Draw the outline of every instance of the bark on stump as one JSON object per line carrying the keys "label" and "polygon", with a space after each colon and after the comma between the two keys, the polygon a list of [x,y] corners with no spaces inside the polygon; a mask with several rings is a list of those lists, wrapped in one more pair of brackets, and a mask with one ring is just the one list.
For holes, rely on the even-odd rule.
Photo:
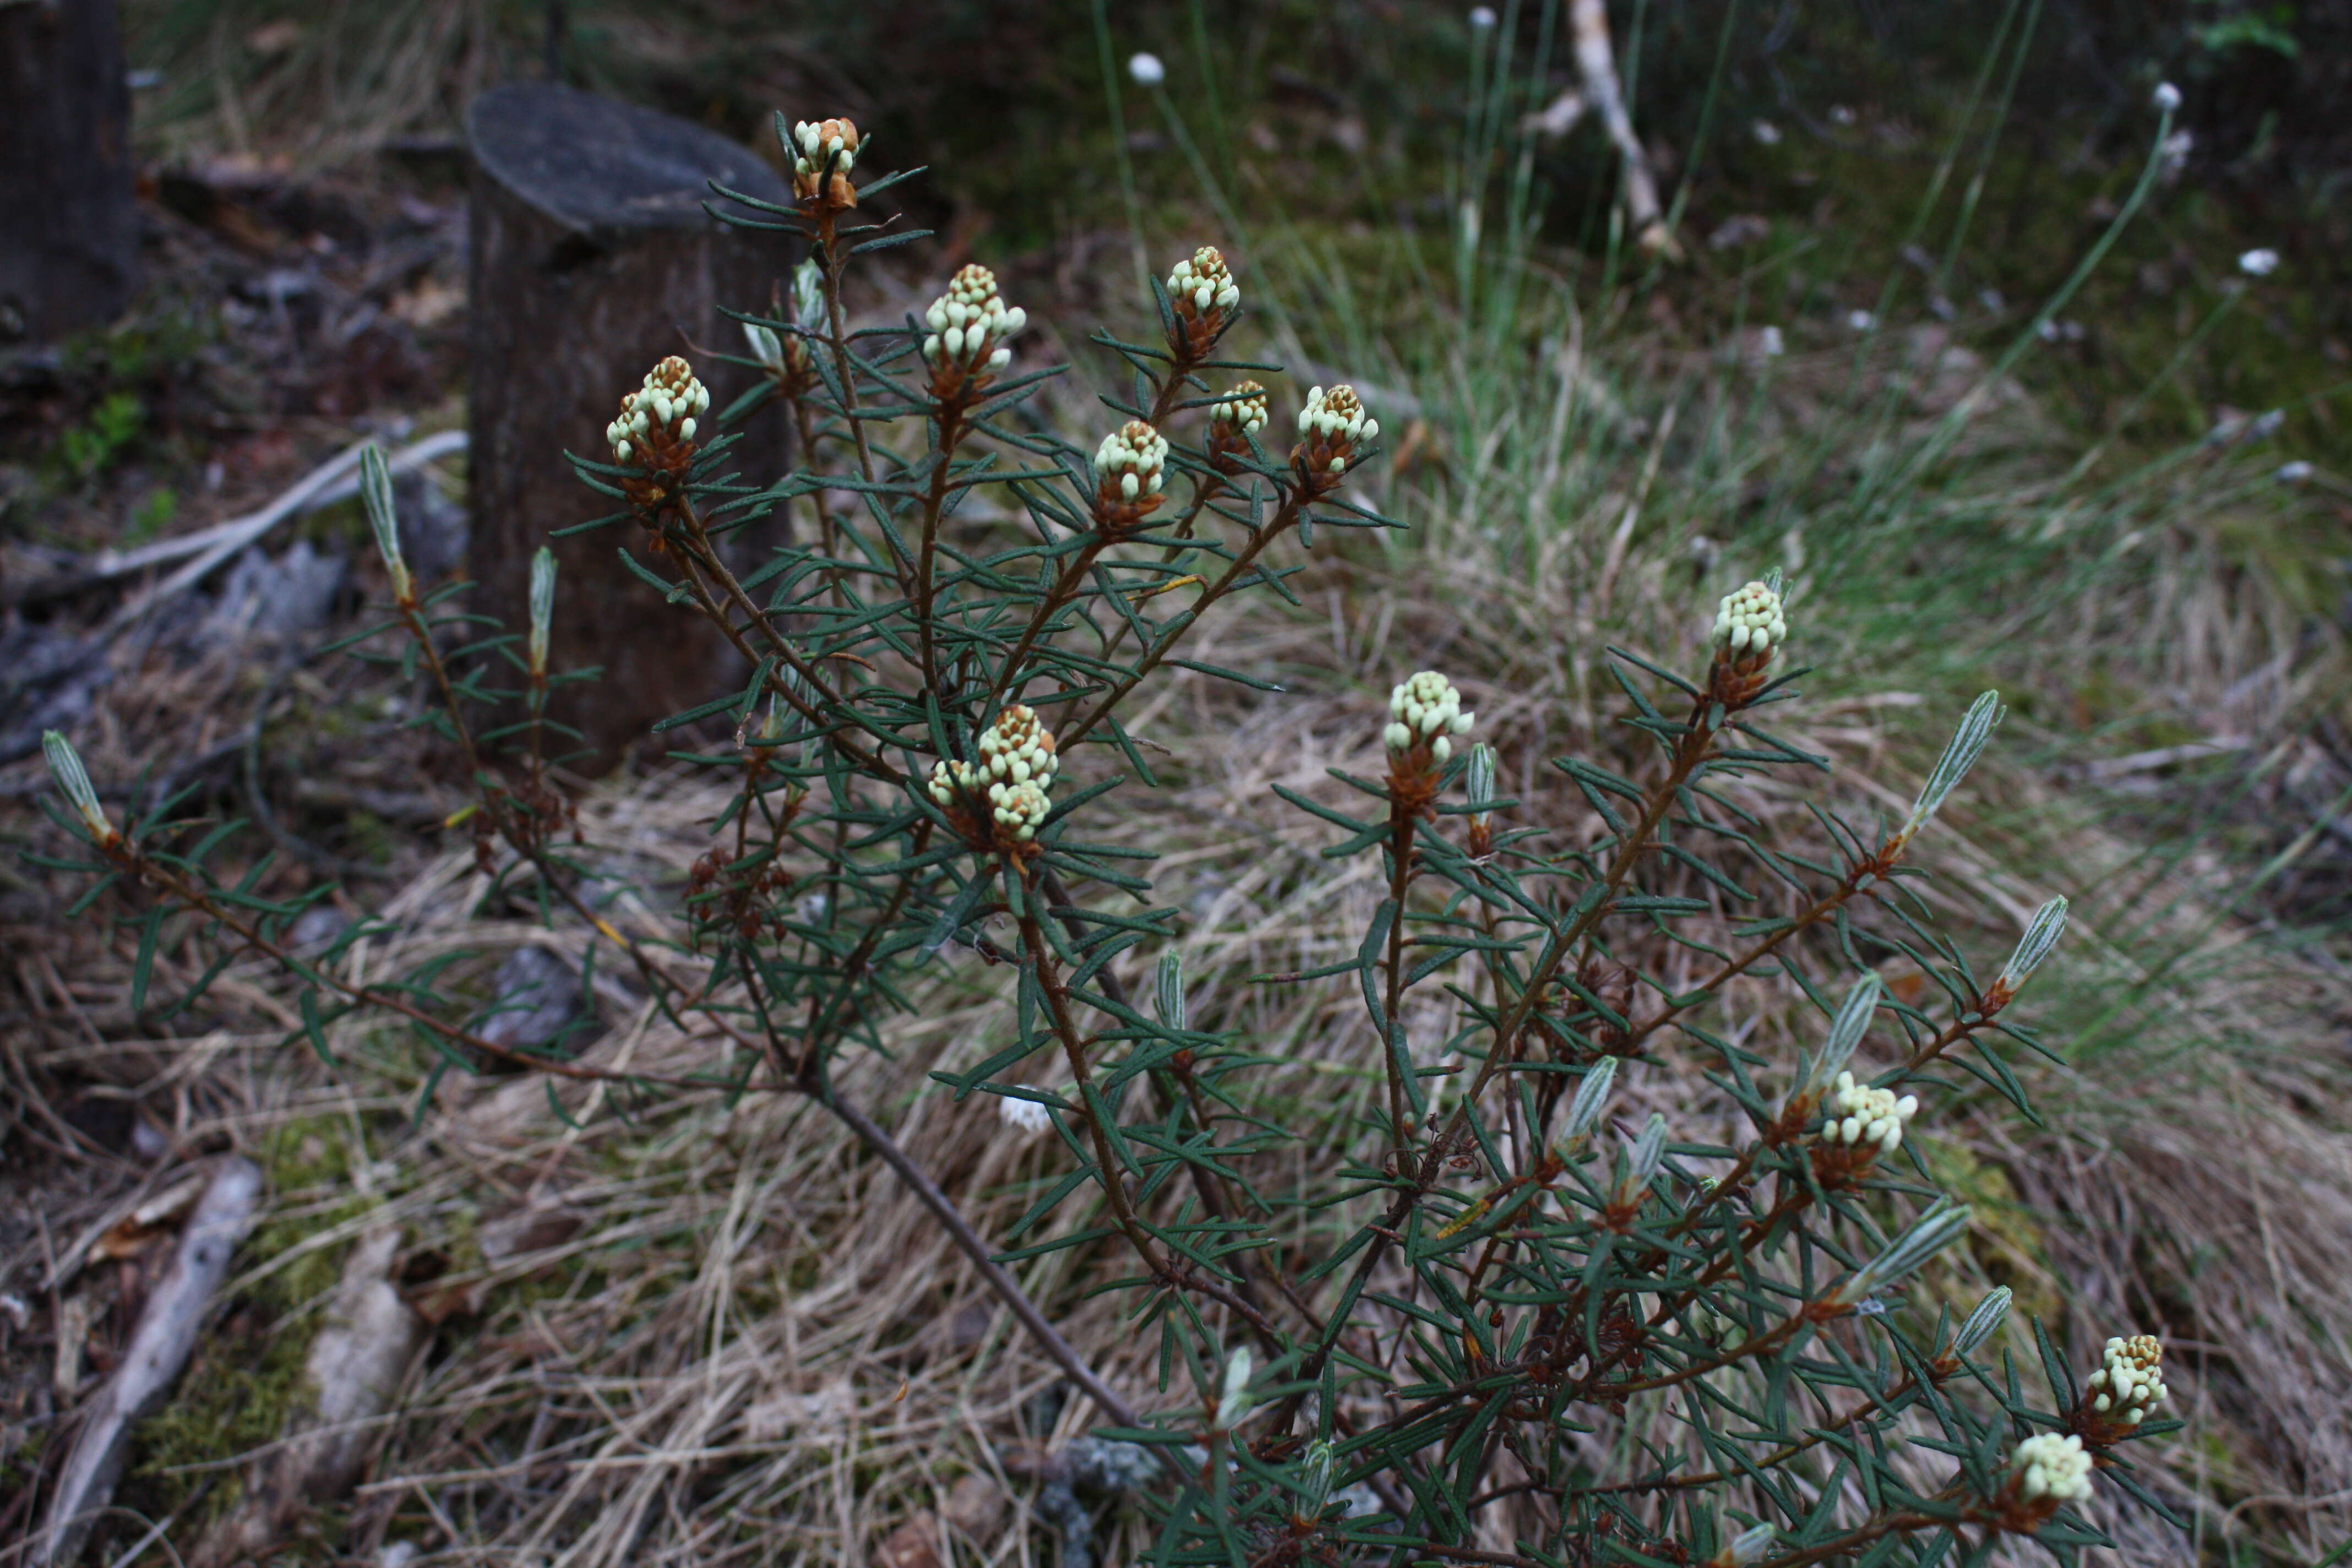
{"label": "bark on stump", "polygon": [[111,320],[128,304],[136,283],[139,229],[130,137],[130,97],[123,53],[112,0],[32,0],[0,6],[0,342],[45,341]]}
{"label": "bark on stump", "polygon": [[[698,126],[573,89],[535,82],[493,89],[471,105],[469,472],[471,609],[495,616],[518,636],[526,626],[530,558],[547,543],[559,559],[559,594],[550,647],[552,671],[602,665],[602,680],[557,689],[550,714],[583,733],[578,743],[595,755],[571,764],[588,772],[607,767],[645,738],[653,721],[707,700],[749,673],[718,632],[663,600],[618,560],[621,547],[645,557],[643,531],[625,523],[552,542],[547,535],[617,509],[577,480],[563,452],[610,461],[602,435],[621,400],[665,354],[686,354],[721,407],[748,384],[748,372],[718,363],[709,351],[741,353],[741,331],[718,308],[763,309],[786,260],[780,249],[709,217],[710,180],[766,201],[790,200],[781,180],[750,152]],[[746,449],[775,449],[755,428]]]}

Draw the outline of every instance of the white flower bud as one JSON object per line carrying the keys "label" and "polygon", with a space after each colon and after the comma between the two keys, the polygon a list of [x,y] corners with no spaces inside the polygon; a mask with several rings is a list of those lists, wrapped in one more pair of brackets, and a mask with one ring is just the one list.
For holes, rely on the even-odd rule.
{"label": "white flower bud", "polygon": [[1428,741],[1433,756],[1442,764],[1452,753],[1448,735],[1466,734],[1475,715],[1463,712],[1459,692],[1444,676],[1435,671],[1421,671],[1392,690],[1390,706],[1392,720],[1382,733],[1388,750],[1402,753],[1420,741]]}
{"label": "white flower bud", "polygon": [[2160,81],[2153,90],[2151,97],[2152,104],[2160,114],[2169,114],[2178,110],[2182,104],[2182,96],[2179,89],[2168,81]]}
{"label": "white flower bud", "polygon": [[966,266],[948,280],[948,288],[921,316],[932,334],[922,341],[922,356],[935,369],[962,369],[966,372],[995,372],[1012,363],[1012,352],[1001,345],[1028,323],[1028,311],[1008,310],[997,289],[997,276],[982,266]]}
{"label": "white flower bud", "polygon": [[1130,420],[1104,438],[1094,458],[1094,465],[1099,482],[1130,503],[1142,496],[1160,493],[1169,443],[1150,425],[1139,420]]}
{"label": "white flower bud", "polygon": [[2022,1501],[2053,1500],[2063,1504],[2081,1501],[2090,1497],[2092,1460],[2078,1435],[2045,1433],[2025,1439],[2013,1450],[2009,1466]]}
{"label": "white flower bud", "polygon": [[1760,656],[1786,637],[1787,626],[1780,595],[1762,582],[1752,582],[1721,599],[1710,638],[1717,647],[1736,655],[1745,653]]}
{"label": "white flower bud", "polygon": [[1001,1094],[997,1100],[997,1110],[1001,1121],[1032,1136],[1048,1130],[1052,1124],[1049,1107],[1039,1101]]}
{"label": "white flower bud", "polygon": [[1897,1098],[1889,1090],[1857,1084],[1852,1072],[1840,1072],[1827,1106],[1827,1119],[1820,1137],[1822,1142],[1857,1146],[1866,1142],[1876,1144],[1881,1153],[1891,1153],[1900,1143],[1905,1127],[1916,1114],[1919,1104],[1915,1095]]}
{"label": "white flower bud", "polygon": [[1267,419],[1268,402],[1265,391],[1255,380],[1244,380],[1234,386],[1223,400],[1212,405],[1210,411],[1211,422],[1220,432],[1227,430],[1244,434],[1255,434],[1264,428]]}
{"label": "white flower bud", "polygon": [[1160,87],[1165,82],[1166,67],[1157,55],[1148,52],[1138,52],[1130,57],[1128,67],[1130,77],[1136,83],[1148,89]]}

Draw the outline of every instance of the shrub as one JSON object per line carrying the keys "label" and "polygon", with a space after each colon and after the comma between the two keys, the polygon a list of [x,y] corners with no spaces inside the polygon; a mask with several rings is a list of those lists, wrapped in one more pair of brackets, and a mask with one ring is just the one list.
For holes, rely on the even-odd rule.
{"label": "shrub", "polygon": [[[1261,679],[1183,657],[1193,630],[1237,595],[1286,588],[1317,530],[1395,527],[1349,495],[1381,430],[1352,387],[1312,388],[1288,442],[1273,440],[1266,366],[1223,357],[1243,296],[1219,252],[1203,247],[1153,286],[1157,342],[1094,336],[1130,386],[1091,458],[1034,416],[1032,396],[1062,368],[1014,360],[1026,319],[983,267],[964,267],[921,318],[848,331],[842,275],[856,256],[920,237],[857,219],[859,132],[835,120],[793,129],[793,205],[723,195],[734,219],[808,247],[786,312],[740,318],[760,384],[720,411],[684,359],[667,359],[622,400],[600,455],[572,458],[648,590],[715,624],[743,656],[745,683],[660,726],[734,726],[732,745],[685,756],[737,782],[688,883],[676,938],[624,935],[547,763],[563,734],[545,715],[556,572],[542,552],[520,639],[415,591],[382,461],[370,456],[362,491],[390,578],[395,658],[441,696],[424,719],[467,763],[480,867],[618,958],[719,1059],[698,1073],[636,1073],[487,1038],[434,967],[361,984],[337,961],[380,925],[364,920],[311,955],[289,933],[321,890],[276,900],[213,872],[235,829],[153,814],[117,826],[62,737],[48,738],[63,811],[139,927],[138,1007],[167,924],[218,944],[214,968],[258,953],[294,977],[309,1037],[354,1009],[395,1016],[457,1073],[501,1063],[638,1091],[805,1095],[836,1115],[912,1188],[1150,1475],[1157,1563],[1977,1562],[2029,1535],[2066,1559],[2104,1538],[2078,1512],[2097,1471],[2144,1500],[2120,1452],[2164,1395],[2157,1342],[2119,1337],[2081,1385],[2036,1325],[2046,1399],[1982,1353],[2009,1309],[2000,1289],[1957,1321],[1905,1289],[1969,1223],[1937,1195],[1916,1143],[1963,1073],[2030,1111],[2011,1058],[2039,1046],[2009,1010],[2066,920],[2053,900],[1989,980],[1930,925],[1906,853],[1990,741],[2002,709],[1990,692],[1972,707],[1909,815],[1889,830],[1816,809],[1834,852],[1808,858],[1758,835],[1737,789],[1822,765],[1763,722],[1795,694],[1784,648],[1802,631],[1777,574],[1721,599],[1696,675],[1608,650],[1646,768],[1556,759],[1592,813],[1590,824],[1514,824],[1494,753],[1442,673],[1411,674],[1379,718],[1386,773],[1338,781],[1365,803],[1350,811],[1278,791],[1333,830],[1328,858],[1374,857],[1384,894],[1345,962],[1258,982],[1359,993],[1379,1106],[1344,1128],[1265,1087],[1280,1063],[1187,990],[1178,909],[1152,904],[1147,854],[1088,835],[1113,813],[1150,813],[1160,779],[1126,718],[1170,668],[1258,688]],[[941,1080],[1061,1141],[1067,1169],[1007,1237],[982,1238],[940,1186],[835,1083],[951,944],[1011,970],[1011,1043]],[[1001,1264],[1062,1247],[1117,1251],[1135,1332],[1157,1336],[1158,1387],[1138,1402],[1106,1384]],[[1681,1139],[1658,1113],[1624,1137],[1609,1114],[1628,1077],[1692,1065],[1747,1119],[1727,1143]],[[1821,1012],[1815,1047],[1779,1061],[1717,1018],[1736,979],[1785,975]],[[771,399],[787,405],[802,466],[773,483],[741,474],[740,419]],[[982,490],[1017,503],[1021,539],[957,521]],[[740,574],[729,537],[758,521],[789,536]],[[1021,1244],[1074,1205],[1085,1220]]]}

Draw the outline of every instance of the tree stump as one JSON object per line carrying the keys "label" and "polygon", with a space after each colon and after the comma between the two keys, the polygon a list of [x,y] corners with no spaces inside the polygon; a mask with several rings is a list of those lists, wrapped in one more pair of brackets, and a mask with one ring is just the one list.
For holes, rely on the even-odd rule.
{"label": "tree stump", "polygon": [[130,137],[130,96],[123,52],[111,0],[23,0],[0,6],[0,341],[46,341],[113,319],[128,303],[136,283],[139,229]]}
{"label": "tree stump", "polygon": [[[646,559],[643,531],[624,524],[551,542],[549,533],[615,510],[618,504],[580,484],[563,452],[610,461],[603,433],[625,394],[666,354],[684,353],[721,407],[749,384],[749,371],[718,363],[710,352],[743,353],[741,330],[718,308],[763,309],[790,258],[763,237],[722,226],[707,213],[710,180],[769,202],[790,200],[782,181],[750,152],[701,127],[559,84],[528,83],[493,89],[470,106],[469,569],[476,584],[469,608],[499,616],[514,634],[525,629],[530,556],[550,543],[559,562],[559,594],[550,647],[552,671],[601,665],[602,681],[558,689],[550,714],[581,731],[593,755],[572,764],[593,773],[617,762],[657,719],[708,700],[749,672],[718,631],[664,601],[618,559],[623,547]],[[780,432],[752,429],[745,449],[773,451]]]}

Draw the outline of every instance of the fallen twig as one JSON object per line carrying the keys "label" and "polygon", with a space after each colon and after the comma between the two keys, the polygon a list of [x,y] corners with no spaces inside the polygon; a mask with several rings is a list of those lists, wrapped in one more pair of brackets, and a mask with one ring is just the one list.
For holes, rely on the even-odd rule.
{"label": "fallen twig", "polygon": [[[318,467],[257,510],[211,526],[123,552],[103,551],[91,560],[85,570],[36,582],[11,596],[11,605],[21,605],[56,599],[180,561],[189,563],[151,590],[119,607],[106,626],[110,634],[118,633],[148,611],[184,591],[289,518],[320,509],[355,495],[361,442]],[[428,436],[387,456],[387,467],[395,474],[466,450],[467,433],[455,429]]]}
{"label": "fallen twig", "polygon": [[243,1157],[232,1157],[219,1165],[188,1220],[172,1265],[151,1295],[119,1368],[97,1396],[67,1456],[33,1561],[41,1564],[67,1564],[75,1557],[90,1525],[108,1504],[136,1423],[158,1405],[184,1366],[236,1247],[253,1216],[262,1188],[262,1172]]}

